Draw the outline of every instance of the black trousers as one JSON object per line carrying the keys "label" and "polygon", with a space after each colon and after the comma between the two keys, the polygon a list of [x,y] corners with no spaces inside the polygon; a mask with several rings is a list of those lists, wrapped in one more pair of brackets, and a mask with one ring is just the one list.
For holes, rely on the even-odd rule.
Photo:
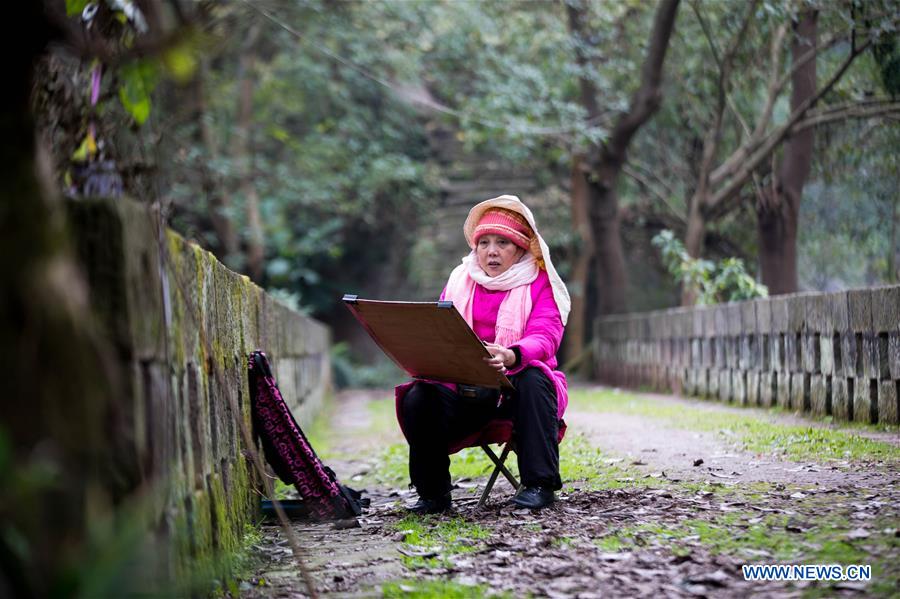
{"label": "black trousers", "polygon": [[410,480],[422,498],[437,498],[450,491],[451,487],[449,470],[450,460],[447,450],[450,443],[480,430],[486,423],[495,418],[513,419],[517,458],[522,483],[526,486],[541,486],[557,490],[562,486],[559,469],[557,401],[554,384],[538,368],[528,368],[509,378],[515,388],[497,407],[497,393],[483,392],[476,397],[469,397],[454,392],[444,386],[421,382],[414,384],[400,402],[400,411],[410,447],[409,460]]}

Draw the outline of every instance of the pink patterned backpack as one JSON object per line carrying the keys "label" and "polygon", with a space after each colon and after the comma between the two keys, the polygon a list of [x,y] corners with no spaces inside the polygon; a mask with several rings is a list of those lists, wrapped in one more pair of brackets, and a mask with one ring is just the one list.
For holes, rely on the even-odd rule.
{"label": "pink patterned backpack", "polygon": [[294,418],[279,390],[266,355],[258,350],[251,353],[249,361],[249,376],[252,416],[255,435],[261,439],[266,459],[283,483],[294,485],[302,498],[305,510],[312,518],[320,520],[344,519],[360,515],[362,507],[368,504],[368,500],[363,500],[360,493],[341,484],[333,471],[322,463]]}

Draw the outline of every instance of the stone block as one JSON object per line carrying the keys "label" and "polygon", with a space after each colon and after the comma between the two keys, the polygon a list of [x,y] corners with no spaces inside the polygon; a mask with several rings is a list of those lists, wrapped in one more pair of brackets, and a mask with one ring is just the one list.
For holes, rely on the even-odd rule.
{"label": "stone block", "polygon": [[802,370],[808,373],[820,373],[820,354],[821,350],[820,343],[820,334],[808,332],[802,335],[801,340],[801,362]]}
{"label": "stone block", "polygon": [[809,411],[810,407],[810,375],[805,373],[793,373],[790,378],[790,408],[797,411]]}
{"label": "stone block", "polygon": [[732,388],[731,399],[740,405],[747,405],[748,401],[746,386],[746,372],[742,370],[736,369],[732,371],[731,390]]}
{"label": "stone block", "polygon": [[716,336],[723,337],[728,335],[729,327],[726,312],[726,306],[721,304],[713,305],[714,317],[714,328]]}
{"label": "stone block", "polygon": [[768,370],[779,372],[787,371],[785,360],[785,335],[782,333],[772,333],[769,338],[769,366]]}
{"label": "stone block", "polygon": [[801,337],[800,333],[787,333],[784,337],[785,347],[784,345],[785,357],[785,362],[784,369],[789,372],[800,372],[802,368],[800,356],[801,350]]}
{"label": "stone block", "polygon": [[768,297],[753,301],[755,305],[756,310],[756,330],[761,333],[769,333],[772,331],[771,316],[771,301]]}
{"label": "stone block", "polygon": [[873,423],[877,422],[877,383],[874,379],[858,378],[854,389],[853,402],[852,417],[854,421],[866,423]]}
{"label": "stone block", "polygon": [[878,418],[878,422],[884,424],[900,424],[900,405],[898,405],[898,395],[900,395],[900,381],[890,380],[883,380],[879,382],[878,393],[878,405],[877,410]]}
{"label": "stone block", "polygon": [[861,334],[862,345],[861,343],[862,372],[862,376],[869,378],[878,378],[880,375],[880,362],[878,338],[872,332],[865,332]]}
{"label": "stone block", "polygon": [[716,328],[716,314],[717,306],[706,306],[702,312],[704,336],[708,338],[716,337],[719,334]]}
{"label": "stone block", "polygon": [[738,368],[745,371],[750,369],[752,365],[752,353],[751,346],[755,336],[751,333],[746,333],[737,337],[738,349]]}
{"label": "stone block", "polygon": [[776,390],[778,374],[770,372],[760,372],[759,393],[760,406],[769,407],[775,405],[777,394]]}
{"label": "stone block", "polygon": [[790,382],[791,377],[790,373],[778,372],[776,381],[777,385],[776,391],[777,397],[777,405],[788,410],[791,406],[791,401],[790,391],[791,387]]}
{"label": "stone block", "polygon": [[807,310],[807,302],[810,294],[794,294],[786,297],[788,313],[788,325],[787,330],[796,333],[806,330]]}
{"label": "stone block", "polygon": [[853,405],[852,402],[854,383],[854,379],[835,376],[832,380],[832,414],[835,420],[846,421],[851,419]]}
{"label": "stone block", "polygon": [[789,330],[788,325],[789,321],[788,312],[788,299],[784,296],[778,296],[770,298],[771,331],[774,333],[785,333]]}
{"label": "stone block", "polygon": [[731,374],[729,370],[720,370],[718,374],[719,378],[718,391],[718,397],[720,401],[725,402],[731,401],[732,395]]}
{"label": "stone block", "polygon": [[703,397],[707,397],[708,393],[707,371],[703,368],[699,368],[695,370],[695,380],[694,378],[695,387],[694,392],[696,396]]}
{"label": "stone block", "polygon": [[843,376],[854,378],[862,374],[862,355],[858,348],[858,340],[861,346],[861,336],[851,332],[841,334],[841,368]]}
{"label": "stone block", "polygon": [[868,289],[856,289],[848,291],[848,301],[850,324],[850,330],[857,332],[870,332],[872,329],[872,292]]}
{"label": "stone block", "polygon": [[[743,323],[742,303],[727,303],[724,307],[726,321],[727,333],[730,337],[736,337],[742,334],[744,330]],[[755,318],[753,324],[755,327]]]}
{"label": "stone block", "polygon": [[713,339],[714,362],[713,366],[718,369],[722,369],[727,368],[726,353],[727,337],[720,336]]}
{"label": "stone block", "polygon": [[768,334],[760,334],[755,348],[756,354],[754,361],[756,365],[756,369],[761,372],[765,372],[770,370],[770,353],[769,345],[771,336]]}
{"label": "stone block", "polygon": [[832,335],[830,334],[820,334],[819,339],[820,369],[823,374],[830,375],[835,372],[834,363],[834,348]]}
{"label": "stone block", "polygon": [[830,308],[833,330],[839,332],[843,332],[850,329],[849,313],[848,292],[843,292],[828,294],[828,301]]}
{"label": "stone block", "polygon": [[817,293],[807,296],[807,329],[814,332],[831,334],[833,327],[831,316],[831,308],[830,303],[826,294]]}
{"label": "stone block", "polygon": [[900,328],[900,285],[878,287],[871,290],[872,325],[875,333],[884,333],[897,332]]}
{"label": "stone block", "polygon": [[747,374],[746,394],[747,400],[747,405],[753,406],[757,406],[761,405],[760,390],[761,373],[754,371],[749,371]]}
{"label": "stone block", "polygon": [[889,333],[888,338],[888,362],[890,378],[895,379],[900,379],[900,333]]}
{"label": "stone block", "polygon": [[827,391],[827,386],[830,381],[830,377],[826,377],[822,375],[812,375],[810,382],[810,411],[815,416],[824,416],[830,413],[829,397]]}

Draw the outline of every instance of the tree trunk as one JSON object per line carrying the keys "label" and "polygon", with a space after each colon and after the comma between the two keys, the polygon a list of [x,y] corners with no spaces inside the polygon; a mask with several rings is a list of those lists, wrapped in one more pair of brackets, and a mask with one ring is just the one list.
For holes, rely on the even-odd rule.
{"label": "tree trunk", "polygon": [[[773,184],[764,190],[757,205],[760,264],[762,282],[767,286],[771,295],[790,293],[798,290],[797,262],[797,233],[799,209],[804,185],[810,173],[814,146],[814,128],[807,128],[793,135],[785,144],[783,157],[779,168],[773,175]],[[817,86],[816,60],[809,60],[792,74],[791,112],[797,110],[815,94]],[[791,50],[792,59],[795,63],[817,43],[817,11],[804,11],[795,25],[795,33]]]}
{"label": "tree trunk", "polygon": [[240,60],[240,74],[238,106],[238,126],[240,131],[235,149],[236,164],[241,165],[241,189],[244,196],[248,230],[246,244],[246,271],[254,282],[262,284],[264,270],[264,243],[259,206],[259,200],[253,177],[254,160],[253,153],[253,90],[255,85],[253,70],[256,60],[255,43],[260,29],[255,25],[248,34]]}
{"label": "tree trunk", "polygon": [[[574,156],[571,177],[571,212],[572,222],[578,234],[578,246],[573,253],[574,263],[568,285],[571,301],[571,308],[564,339],[564,354],[566,362],[578,359],[584,352],[591,335],[587,328],[586,314],[587,296],[590,276],[591,262],[595,254],[589,221],[589,192],[585,176],[582,156]],[[591,362],[582,358],[577,367],[577,372],[582,375],[589,375]]]}
{"label": "tree trunk", "polygon": [[[663,67],[680,0],[662,0],[657,7],[647,52],[641,71],[641,84],[630,100],[629,108],[616,122],[606,143],[593,149],[587,159],[590,169],[587,181],[591,234],[596,255],[594,259],[596,283],[600,299],[597,306],[587,305],[585,317],[586,323],[591,323],[596,315],[621,312],[625,311],[625,294],[627,286],[627,277],[620,230],[617,188],[619,177],[626,160],[628,147],[635,134],[657,110],[662,100],[661,89]],[[584,43],[585,6],[571,2],[567,4],[570,29]],[[589,79],[580,79],[582,101],[590,118],[596,114],[596,90]],[[580,51],[575,55],[582,68],[589,63]]]}

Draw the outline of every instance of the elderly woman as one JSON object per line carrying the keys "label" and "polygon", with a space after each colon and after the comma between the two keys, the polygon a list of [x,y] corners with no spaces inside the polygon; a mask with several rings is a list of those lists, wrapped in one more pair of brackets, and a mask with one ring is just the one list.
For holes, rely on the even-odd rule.
{"label": "elderly woman", "polygon": [[451,508],[448,445],[478,431],[494,418],[511,418],[514,422],[516,449],[522,486],[512,501],[520,507],[540,509],[554,502],[554,491],[561,488],[558,447],[559,423],[567,404],[566,377],[558,370],[556,356],[571,303],[566,287],[551,263],[548,247],[539,234],[532,213],[517,197],[506,195],[476,204],[470,211],[464,226],[464,235],[472,250],[451,273],[441,298],[451,301],[491,353],[488,363],[508,376],[516,391],[501,395],[496,390],[420,381],[397,387],[399,422],[410,446],[409,473],[420,499],[410,510],[417,513],[439,513]]}

